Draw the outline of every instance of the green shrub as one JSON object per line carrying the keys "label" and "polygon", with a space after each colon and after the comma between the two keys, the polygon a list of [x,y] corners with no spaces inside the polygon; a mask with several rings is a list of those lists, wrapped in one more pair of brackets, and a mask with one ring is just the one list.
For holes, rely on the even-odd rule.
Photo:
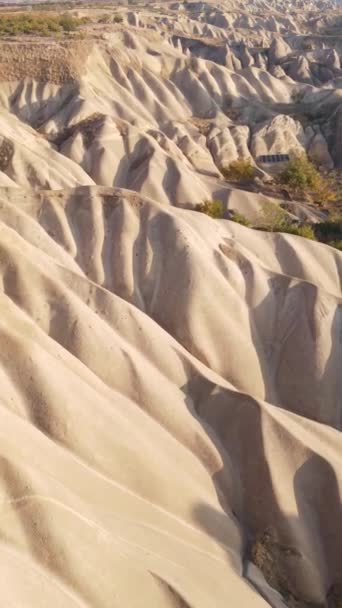
{"label": "green shrub", "polygon": [[288,225],[287,216],[286,212],[277,204],[271,201],[267,200],[263,200],[261,203],[261,209],[255,225],[259,229],[269,231],[280,231],[284,227]]}
{"label": "green shrub", "polygon": [[249,181],[254,177],[255,171],[250,158],[242,158],[231,162],[229,166],[221,168],[221,172],[223,176],[227,181],[238,182],[245,182]]}
{"label": "green shrub", "polygon": [[122,23],[123,21],[123,17],[119,14],[115,14],[117,15],[114,15],[113,19],[113,23]]}
{"label": "green shrub", "polygon": [[261,211],[256,223],[256,228],[267,231],[274,232],[279,232],[291,234],[307,238],[315,241],[315,234],[311,225],[307,224],[301,224],[291,223],[287,214],[279,205],[268,200],[264,200],[261,204]]}
{"label": "green shrub", "polygon": [[232,221],[248,227],[252,225],[251,224],[249,220],[243,215],[236,211],[232,211],[229,217],[229,219]]}
{"label": "green shrub", "polygon": [[59,24],[62,28],[63,30],[68,32],[71,31],[75,31],[77,28],[77,20],[76,20],[71,16],[67,14],[63,14],[59,19]]}
{"label": "green shrub", "polygon": [[322,178],[319,172],[307,157],[305,153],[301,153],[293,155],[293,156],[288,163],[286,168],[279,174],[278,179],[279,183],[289,186],[294,192],[303,193],[310,190],[315,191],[319,191],[322,187]]}
{"label": "green shrub", "polygon": [[217,199],[211,200],[206,200],[196,206],[196,210],[209,216],[216,219],[223,217],[223,206],[222,201]]}
{"label": "green shrub", "polygon": [[9,13],[0,15],[0,36],[11,35],[9,36],[33,34],[44,35],[49,35],[53,33],[58,33],[75,31],[80,24],[84,23],[84,19],[75,18],[67,14],[60,15],[48,14],[33,11],[29,13]]}
{"label": "green shrub", "polygon": [[57,23],[57,22],[50,20],[49,21],[47,24],[47,29],[51,32],[59,32],[60,30],[60,24]]}
{"label": "green shrub", "polygon": [[338,240],[334,240],[326,242],[326,244],[340,251],[342,251],[342,239]]}
{"label": "green shrub", "polygon": [[294,235],[300,236],[311,240],[315,240],[315,233],[312,226],[308,224],[301,224],[303,225],[295,224],[287,224],[289,225],[284,225],[277,231]]}
{"label": "green shrub", "polygon": [[308,196],[315,202],[326,205],[337,200],[340,195],[339,183],[333,171],[328,175],[322,175],[312,162],[308,158],[305,153],[294,152],[292,155],[285,169],[276,177],[275,182],[288,188],[295,196],[304,197]]}

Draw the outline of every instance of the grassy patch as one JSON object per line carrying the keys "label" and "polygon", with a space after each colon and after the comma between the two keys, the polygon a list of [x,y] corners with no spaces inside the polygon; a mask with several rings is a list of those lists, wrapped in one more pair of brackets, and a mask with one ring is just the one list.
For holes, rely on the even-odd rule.
{"label": "grassy patch", "polygon": [[236,211],[232,211],[229,217],[230,220],[234,222],[238,223],[244,226],[250,227],[251,226],[251,222],[242,214]]}
{"label": "grassy patch", "polygon": [[34,34],[47,36],[65,32],[71,32],[77,30],[78,27],[86,21],[83,19],[79,19],[67,14],[57,15],[34,12],[28,12],[26,13],[10,13],[0,15],[0,36],[13,36]]}
{"label": "grassy patch", "polygon": [[255,227],[262,230],[273,232],[280,232],[284,228],[290,225],[286,212],[277,204],[266,199],[261,202],[261,209],[256,222],[255,223]]}
{"label": "grassy patch", "polygon": [[290,234],[300,236],[312,240],[316,240],[314,230],[312,225],[308,224],[285,224],[280,227],[277,231]]}
{"label": "grassy patch", "polygon": [[[331,210],[327,215],[325,221],[318,223],[314,223],[294,221],[288,213],[279,205],[265,198],[261,204],[260,212],[256,220],[252,223],[242,214],[234,210],[230,212],[229,219],[244,226],[268,232],[284,233],[299,236],[311,240],[326,244],[342,252],[342,209],[338,207]],[[215,199],[212,200],[208,199],[196,205],[196,210],[209,216],[216,219],[222,219],[224,215],[223,204],[221,200]],[[317,188],[320,183],[316,181],[317,177],[316,173],[312,171],[312,164],[305,159],[305,172],[309,164],[305,179],[305,183]],[[298,185],[297,170],[296,166],[296,171],[288,173],[291,182],[294,174],[295,184]],[[300,174],[299,180],[299,184],[302,185],[302,178]],[[321,178],[320,174],[317,175]]]}

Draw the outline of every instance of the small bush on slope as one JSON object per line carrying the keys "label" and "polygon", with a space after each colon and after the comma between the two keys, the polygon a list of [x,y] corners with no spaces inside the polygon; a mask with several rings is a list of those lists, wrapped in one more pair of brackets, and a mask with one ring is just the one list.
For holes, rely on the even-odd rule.
{"label": "small bush on slope", "polygon": [[230,220],[245,226],[249,227],[251,226],[251,222],[243,215],[236,211],[232,211],[229,217]]}
{"label": "small bush on slope", "polygon": [[294,153],[286,167],[278,176],[276,181],[280,184],[288,186],[296,196],[304,196],[311,195],[317,202],[326,203],[336,201],[337,194],[333,187],[330,180],[322,175],[315,166],[308,158],[305,153]]}
{"label": "small bush on slope", "polygon": [[279,205],[268,200],[264,200],[261,204],[261,210],[255,225],[256,228],[267,231],[280,231],[284,227],[289,225],[286,213]]}
{"label": "small bush on slope", "polygon": [[251,180],[254,176],[255,171],[250,158],[240,159],[231,162],[228,167],[222,167],[221,172],[223,176],[227,181],[238,182],[246,182]]}
{"label": "small bush on slope", "polygon": [[296,154],[292,157],[284,170],[279,174],[278,179],[280,183],[287,185],[295,191],[316,190],[320,188],[322,179],[320,174],[304,153],[302,154]]}
{"label": "small bush on slope", "polygon": [[281,232],[291,234],[303,237],[311,240],[315,240],[315,233],[312,226],[308,224],[289,224],[284,226],[278,231]]}
{"label": "small bush on slope", "polygon": [[[277,204],[265,200],[262,205],[262,211],[255,225],[253,227],[250,221],[243,215],[236,211],[231,212],[229,219],[242,225],[269,232],[274,232],[285,233],[295,235],[312,240],[317,240],[342,252],[342,220],[339,214],[336,219],[312,225],[307,223],[302,224],[296,223],[290,223],[289,219],[284,210]],[[220,200],[206,200],[196,206],[196,210],[209,216],[216,219],[223,219],[223,206]]]}
{"label": "small bush on slope", "polygon": [[257,221],[256,228],[267,231],[274,232],[279,232],[291,234],[304,237],[315,241],[315,234],[313,228],[310,224],[305,224],[291,223],[285,211],[278,205],[266,200],[262,204],[262,211]]}
{"label": "small bush on slope", "polygon": [[223,206],[222,201],[216,199],[211,200],[206,200],[196,206],[196,210],[209,216],[213,218],[218,219],[223,217]]}

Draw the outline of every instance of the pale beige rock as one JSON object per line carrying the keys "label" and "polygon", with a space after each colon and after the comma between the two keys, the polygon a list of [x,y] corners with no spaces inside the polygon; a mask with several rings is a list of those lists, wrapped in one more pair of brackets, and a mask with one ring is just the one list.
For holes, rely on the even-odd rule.
{"label": "pale beige rock", "polygon": [[295,121],[293,118],[283,115],[278,116],[255,129],[252,136],[251,148],[253,156],[257,158],[261,155],[268,154],[288,154],[295,150],[302,150],[305,148],[306,140],[303,128],[299,121]]}
{"label": "pale beige rock", "polygon": [[[126,191],[83,187],[62,193],[36,195],[10,189],[0,191],[2,297],[0,371],[2,382],[1,434],[2,547],[3,596],[9,605],[25,601],[25,605],[111,606],[114,594],[135,607],[153,603],[172,608],[180,602],[196,607],[225,606],[232,596],[243,606],[283,606],[281,599],[268,585],[255,567],[245,570],[256,590],[242,577],[244,524],[257,535],[274,526],[282,544],[293,548],[285,567],[290,590],[319,603],[338,573],[341,535],[326,536],[337,511],[336,494],[341,483],[340,461],[341,391],[338,370],[342,352],[335,333],[340,321],[340,289],[341,253],[294,236],[258,233],[226,221],[214,221],[201,214],[162,207]],[[315,519],[322,491],[331,497],[329,508],[320,512],[320,524]],[[306,491],[312,492],[310,504],[305,503]]]}
{"label": "pale beige rock", "polygon": [[[338,38],[321,32],[332,26],[338,10],[330,0],[323,6],[306,0],[257,0],[246,7],[236,0],[170,3],[126,7],[78,6],[74,14],[89,18],[83,32],[58,37],[0,40],[0,534],[1,607],[8,608],[305,608],[312,606],[335,608],[341,598],[342,394],[341,371],[342,253],[333,248],[292,235],[253,230],[227,220],[235,210],[257,224],[268,206],[284,202],[263,195],[265,173],[258,169],[256,182],[241,189],[224,180],[219,169],[238,158],[304,149],[326,168],[341,164],[342,102]],[[325,218],[324,211],[301,201],[286,201],[288,217],[313,222]],[[215,220],[193,210],[200,202],[219,198],[226,219]],[[304,49],[302,32],[313,31],[313,49]],[[122,14],[122,23],[109,23],[113,11]]]}

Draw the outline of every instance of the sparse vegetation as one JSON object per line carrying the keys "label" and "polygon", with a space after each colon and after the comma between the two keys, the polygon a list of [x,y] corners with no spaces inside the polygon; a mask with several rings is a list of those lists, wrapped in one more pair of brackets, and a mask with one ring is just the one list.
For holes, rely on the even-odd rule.
{"label": "sparse vegetation", "polygon": [[261,212],[255,226],[257,229],[272,232],[280,232],[300,236],[311,240],[315,240],[315,234],[312,224],[303,223],[297,223],[292,221],[286,212],[277,204],[267,200],[264,200],[262,204]]}
{"label": "sparse vegetation", "polygon": [[[299,236],[311,240],[316,240],[342,251],[342,211],[332,213],[325,222],[313,224],[306,222],[293,221],[288,213],[279,205],[265,198],[261,205],[261,211],[257,219],[253,224],[242,214],[234,210],[230,212],[229,219],[244,226],[267,232],[273,232],[284,233]],[[196,210],[209,216],[216,219],[223,219],[223,206],[222,201],[215,199],[213,200],[206,200],[196,206]]]}
{"label": "sparse vegetation", "polygon": [[278,179],[279,183],[289,186],[294,191],[302,193],[306,190],[318,190],[321,186],[321,175],[307,157],[305,153],[294,153],[292,157],[284,170],[279,174]]}
{"label": "sparse vegetation", "polygon": [[312,224],[307,222],[306,223],[292,222],[289,217],[283,209],[277,205],[269,201],[265,201],[260,215],[257,222],[254,227],[262,230],[274,232],[281,232],[300,236],[311,240],[315,240],[328,245],[342,252],[342,211],[334,211],[330,213],[326,221]]}
{"label": "sparse vegetation", "polygon": [[196,206],[196,210],[209,216],[215,219],[223,218],[223,206],[222,201],[217,199],[212,200],[206,200]]}
{"label": "sparse vegetation", "polygon": [[287,214],[279,205],[265,200],[262,206],[262,211],[254,227],[258,229],[273,232],[280,232],[300,236],[312,240],[316,240],[342,251],[342,214],[338,213],[332,214],[330,218],[324,222],[314,224],[306,223],[292,222]]}
{"label": "sparse vegetation", "polygon": [[251,226],[251,222],[242,214],[236,211],[232,211],[229,217],[230,220],[234,222],[238,223],[244,226],[250,227]]}
{"label": "sparse vegetation", "polygon": [[277,204],[265,199],[261,204],[261,211],[255,224],[255,227],[261,230],[269,231],[273,232],[280,231],[284,228],[290,225],[289,221],[288,221],[286,212]]}
{"label": "sparse vegetation", "polygon": [[294,195],[302,198],[311,197],[315,202],[326,203],[336,200],[336,192],[332,186],[329,179],[321,174],[312,162],[310,161],[305,153],[294,153],[286,167],[278,176],[276,181],[283,186],[287,186]]}
{"label": "sparse vegetation", "polygon": [[322,179],[321,186],[314,194],[314,197],[317,202],[325,204],[330,203],[336,201],[338,194],[335,190],[330,183],[328,179]]}
{"label": "sparse vegetation", "polygon": [[312,225],[308,224],[284,224],[277,231],[294,235],[300,236],[311,240],[315,240],[315,233]]}
{"label": "sparse vegetation", "polygon": [[222,167],[221,172],[223,176],[227,181],[236,182],[247,182],[253,179],[255,171],[250,158],[241,158],[231,162],[228,167]]}
{"label": "sparse vegetation", "polygon": [[105,24],[109,24],[114,23],[118,24],[123,22],[123,18],[121,14],[118,13],[113,16],[111,14],[107,13],[106,13],[99,18],[98,23]]}
{"label": "sparse vegetation", "polygon": [[[310,225],[312,224],[292,224],[285,226],[281,227],[279,231],[300,236],[307,238],[311,240],[316,240],[320,242],[328,245],[340,251],[342,251],[342,224],[331,227],[332,231],[328,233],[329,236],[325,235],[322,226],[326,226],[327,223],[321,223]],[[331,235],[335,233],[339,235],[341,238],[331,238]]]}
{"label": "sparse vegetation", "polygon": [[58,15],[50,14],[45,14],[41,12],[27,12],[25,13],[10,13],[0,15],[0,36],[13,36],[34,34],[47,36],[65,32],[71,32],[76,30],[79,26],[85,22],[84,19],[79,19],[67,14]]}

